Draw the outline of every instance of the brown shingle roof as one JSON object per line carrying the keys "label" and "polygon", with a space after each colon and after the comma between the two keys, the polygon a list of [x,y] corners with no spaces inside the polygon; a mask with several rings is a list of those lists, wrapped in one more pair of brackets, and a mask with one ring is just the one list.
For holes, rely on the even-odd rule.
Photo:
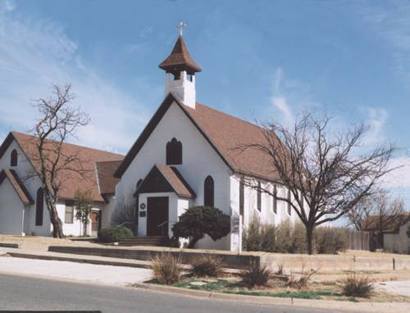
{"label": "brown shingle roof", "polygon": [[120,164],[122,160],[117,160],[113,161],[105,161],[97,162],[96,165],[97,175],[99,188],[100,192],[103,196],[106,195],[111,195],[115,193],[115,187],[119,180],[119,179],[114,177],[114,173]]}
{"label": "brown shingle roof", "polygon": [[186,198],[195,198],[195,194],[193,190],[185,180],[178,170],[174,167],[173,167],[166,165],[160,164],[162,165],[156,165],[156,166],[160,172],[168,182],[171,186],[177,195]]}
{"label": "brown shingle roof", "polygon": [[168,72],[180,71],[181,70],[186,70],[189,72],[200,72],[201,70],[200,66],[194,61],[189,52],[184,40],[182,36],[179,36],[170,55],[158,66]]}
{"label": "brown shingle roof", "polygon": [[405,213],[399,216],[382,216],[381,221],[380,220],[380,216],[374,215],[369,216],[368,218],[364,220],[363,227],[362,225],[364,231],[379,231],[380,226],[380,222],[382,223],[383,233],[399,233],[400,227],[410,221],[410,213]]}
{"label": "brown shingle roof", "polygon": [[[63,181],[59,194],[59,199],[73,199],[77,190],[90,190],[91,194],[92,200],[98,202],[102,202],[103,199],[98,189],[96,171],[96,162],[103,161],[108,161],[121,160],[124,156],[117,154],[72,144],[65,143],[63,147],[63,155],[75,155],[79,158],[79,162],[71,164],[84,172],[84,177],[72,171],[66,170],[62,171],[59,176]],[[36,170],[39,171],[39,167],[36,146],[36,137],[27,134],[16,132],[11,132],[3,143],[0,149],[0,158],[7,149],[7,148],[13,140],[16,140],[24,153],[31,162]]]}
{"label": "brown shingle roof", "polygon": [[34,202],[31,196],[21,180],[15,171],[10,169],[5,169],[0,172],[0,186],[6,177],[10,182],[12,186],[15,190],[20,199],[23,203],[25,205],[29,205],[34,203]]}
{"label": "brown shingle roof", "polygon": [[277,171],[273,171],[270,159],[264,152],[254,149],[239,149],[252,144],[267,142],[260,127],[256,125],[201,104],[197,103],[195,109],[185,106],[182,107],[189,114],[199,127],[220,152],[236,173],[237,172],[270,180],[278,180]]}
{"label": "brown shingle roof", "polygon": [[264,142],[265,139],[261,128],[256,125],[198,103],[197,102],[195,110],[182,104],[170,93],[162,103],[126,156],[115,174],[118,178],[122,175],[128,167],[168,109],[171,104],[175,102],[203,135],[227,165],[234,172],[239,173],[271,181],[275,181],[279,180],[277,173],[274,171],[269,159],[265,153],[255,149],[248,149],[244,151],[240,151],[239,147],[258,142]]}

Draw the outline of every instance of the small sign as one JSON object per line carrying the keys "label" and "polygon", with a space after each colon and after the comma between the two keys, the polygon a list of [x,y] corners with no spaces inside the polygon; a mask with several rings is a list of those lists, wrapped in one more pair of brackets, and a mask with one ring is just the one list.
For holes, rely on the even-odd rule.
{"label": "small sign", "polygon": [[139,206],[141,210],[145,210],[146,207],[145,203],[141,203],[140,206]]}
{"label": "small sign", "polygon": [[140,217],[146,217],[146,211],[141,211],[139,214]]}

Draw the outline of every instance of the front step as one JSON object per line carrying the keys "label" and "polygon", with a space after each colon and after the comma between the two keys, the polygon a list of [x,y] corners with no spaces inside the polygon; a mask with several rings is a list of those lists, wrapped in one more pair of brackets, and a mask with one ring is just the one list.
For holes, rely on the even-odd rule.
{"label": "front step", "polygon": [[167,237],[157,236],[148,236],[146,237],[138,237],[130,239],[126,239],[119,241],[119,245],[124,246],[166,246],[169,240]]}

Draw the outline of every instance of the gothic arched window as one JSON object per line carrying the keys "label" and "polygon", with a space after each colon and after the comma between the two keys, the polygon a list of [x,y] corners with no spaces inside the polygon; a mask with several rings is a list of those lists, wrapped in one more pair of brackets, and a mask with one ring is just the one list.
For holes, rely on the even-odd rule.
{"label": "gothic arched window", "polygon": [[214,181],[212,177],[211,176],[207,176],[204,182],[204,206],[214,207]]}
{"label": "gothic arched window", "polygon": [[43,225],[43,220],[44,202],[44,193],[42,188],[40,188],[37,190],[36,199],[36,209],[35,224],[36,226],[40,226]]}
{"label": "gothic arched window", "polygon": [[18,165],[18,154],[15,148],[14,150],[12,150],[10,158],[10,166],[14,167]]}
{"label": "gothic arched window", "polygon": [[166,164],[169,165],[175,165],[182,164],[182,143],[175,138],[171,138],[173,139],[167,143],[166,146]]}

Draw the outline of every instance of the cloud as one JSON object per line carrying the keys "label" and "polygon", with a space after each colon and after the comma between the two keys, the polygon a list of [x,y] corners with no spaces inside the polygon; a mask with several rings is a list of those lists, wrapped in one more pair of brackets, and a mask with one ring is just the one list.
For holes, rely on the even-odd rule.
{"label": "cloud", "polygon": [[384,143],[386,142],[385,128],[389,115],[386,109],[378,107],[369,107],[365,109],[367,110],[367,117],[365,123],[368,127],[368,131],[366,134],[365,142],[366,146],[372,146]]}
{"label": "cloud", "polygon": [[364,4],[362,2],[358,3],[357,11],[363,19],[379,37],[389,45],[386,45],[390,52],[394,63],[393,70],[400,76],[405,79],[406,86],[410,81],[410,3],[406,0],[399,0],[394,2],[394,5],[390,4],[387,2],[372,2]]}
{"label": "cloud", "polygon": [[271,100],[273,107],[280,113],[281,117],[281,122],[288,126],[292,125],[295,120],[294,114],[290,105],[286,97],[282,93],[282,87],[284,80],[284,71],[280,66],[275,72],[273,82],[273,94]]}
{"label": "cloud", "polygon": [[[11,2],[6,5],[1,1],[0,30],[0,92],[1,96],[0,109],[0,134],[13,130],[27,131],[31,129],[37,114],[33,105],[33,100],[50,94],[52,84],[58,84],[71,83],[75,94],[75,104],[80,106],[91,116],[91,124],[79,130],[77,139],[78,143],[99,148],[125,152],[135,139],[147,120],[147,112],[141,104],[140,100],[130,95],[82,59],[76,42],[67,36],[63,29],[57,24],[47,20],[34,20],[17,15]],[[135,90],[157,90],[155,86],[146,86],[142,81],[141,85],[136,84]]]}
{"label": "cloud", "polygon": [[0,3],[0,14],[10,12],[15,10],[16,6],[15,2],[11,0],[2,0]]}

